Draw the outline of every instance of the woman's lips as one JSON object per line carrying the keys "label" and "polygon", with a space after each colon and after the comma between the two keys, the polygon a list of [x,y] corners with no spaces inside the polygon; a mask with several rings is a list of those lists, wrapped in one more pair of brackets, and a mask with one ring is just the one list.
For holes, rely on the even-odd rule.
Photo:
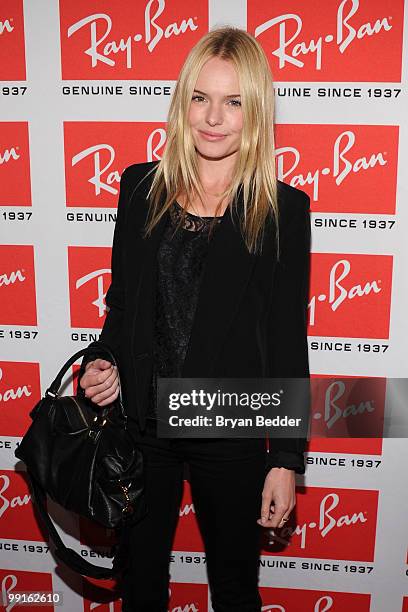
{"label": "woman's lips", "polygon": [[227,136],[225,135],[213,135],[200,130],[198,130],[199,134],[205,139],[211,141],[218,141],[223,139]]}

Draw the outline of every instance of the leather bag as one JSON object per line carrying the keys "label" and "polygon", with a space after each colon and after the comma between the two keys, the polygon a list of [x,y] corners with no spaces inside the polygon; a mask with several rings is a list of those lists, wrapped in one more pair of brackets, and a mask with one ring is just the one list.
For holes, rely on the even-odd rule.
{"label": "leather bag", "polygon": [[[123,559],[118,548],[112,568],[98,567],[85,561],[79,554],[64,545],[46,509],[46,495],[66,509],[94,521],[107,528],[116,529],[122,536],[126,529],[140,520],[148,512],[144,491],[143,466],[143,455],[136,445],[128,429],[119,378],[119,397],[111,404],[100,409],[84,396],[59,396],[63,376],[78,358],[88,352],[86,348],[77,352],[67,360],[52,383],[30,413],[32,422],[14,454],[25,463],[33,495],[34,504],[42,517],[56,547],[55,555],[74,570],[84,575],[100,578],[110,577],[119,571]],[[101,349],[114,366],[118,364],[109,348],[101,345]]]}

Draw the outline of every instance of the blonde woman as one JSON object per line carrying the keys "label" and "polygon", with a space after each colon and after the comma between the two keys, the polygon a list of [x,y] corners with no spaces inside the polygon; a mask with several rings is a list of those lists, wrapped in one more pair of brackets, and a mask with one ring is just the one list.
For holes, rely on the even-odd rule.
{"label": "blonde woman", "polygon": [[[183,467],[187,462],[195,511],[205,545],[207,571],[214,612],[253,612],[262,610],[258,587],[258,566],[262,528],[281,528],[295,506],[295,473],[304,473],[304,438],[271,439],[268,453],[265,439],[167,439],[156,436],[155,381],[157,376],[216,378],[309,377],[306,319],[308,296],[310,233],[309,197],[303,192],[276,180],[273,127],[274,98],[272,78],[264,52],[253,36],[240,29],[226,27],[208,32],[190,52],[180,73],[169,110],[166,148],[161,161],[131,165],[122,175],[112,254],[112,281],[105,299],[109,309],[100,338],[117,355],[125,404],[136,442],[144,453],[149,512],[128,534],[129,564],[122,583],[123,611],[167,611],[170,555],[182,495]],[[96,351],[81,363],[80,387],[97,406],[106,406],[118,397],[118,374],[110,362],[98,357],[98,342],[92,343]]]}

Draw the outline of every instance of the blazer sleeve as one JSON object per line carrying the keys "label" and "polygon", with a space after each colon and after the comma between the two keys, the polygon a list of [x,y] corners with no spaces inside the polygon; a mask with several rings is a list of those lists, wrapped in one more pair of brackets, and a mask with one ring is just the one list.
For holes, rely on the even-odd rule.
{"label": "blazer sleeve", "polygon": [[88,345],[88,349],[94,349],[93,351],[85,355],[82,361],[78,375],[78,387],[77,391],[78,395],[84,397],[84,390],[80,387],[79,382],[85,371],[85,367],[88,362],[100,357],[106,358],[106,354],[102,353],[99,349],[102,344],[108,346],[118,360],[119,346],[124,315],[125,303],[125,289],[122,260],[123,256],[123,236],[127,213],[127,208],[129,197],[129,184],[128,169],[125,169],[121,177],[116,221],[114,230],[111,257],[111,283],[108,289],[105,297],[105,301],[107,308],[107,313],[99,340],[92,342]]}
{"label": "blazer sleeve", "polygon": [[[285,232],[280,235],[280,259],[277,263],[272,296],[272,303],[268,321],[269,350],[271,371],[274,377],[289,377],[310,379],[307,336],[307,311],[309,295],[311,233],[310,206],[310,198],[302,191],[302,197],[294,201]],[[303,438],[270,438],[267,465],[268,470],[274,467],[283,467],[294,470],[302,475],[305,471],[304,453],[307,440]],[[307,402],[301,412],[308,423],[310,406]]]}

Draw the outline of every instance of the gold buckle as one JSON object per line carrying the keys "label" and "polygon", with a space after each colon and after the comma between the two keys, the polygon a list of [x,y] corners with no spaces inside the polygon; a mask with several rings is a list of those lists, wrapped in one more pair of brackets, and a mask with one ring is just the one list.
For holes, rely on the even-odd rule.
{"label": "gold buckle", "polygon": [[[106,425],[107,419],[103,417],[101,417],[99,416],[101,415],[96,415],[93,420],[93,422],[97,423],[98,425],[102,427]],[[99,418],[102,418],[103,419],[101,423],[100,421]]]}
{"label": "gold buckle", "polygon": [[128,491],[131,485],[131,483],[127,486],[123,484],[122,483],[120,479],[118,480],[119,486],[120,486],[125,497],[125,500],[126,504],[122,510],[123,515],[124,514],[131,514],[135,511],[134,510],[133,506],[131,505],[131,501],[128,494]]}

